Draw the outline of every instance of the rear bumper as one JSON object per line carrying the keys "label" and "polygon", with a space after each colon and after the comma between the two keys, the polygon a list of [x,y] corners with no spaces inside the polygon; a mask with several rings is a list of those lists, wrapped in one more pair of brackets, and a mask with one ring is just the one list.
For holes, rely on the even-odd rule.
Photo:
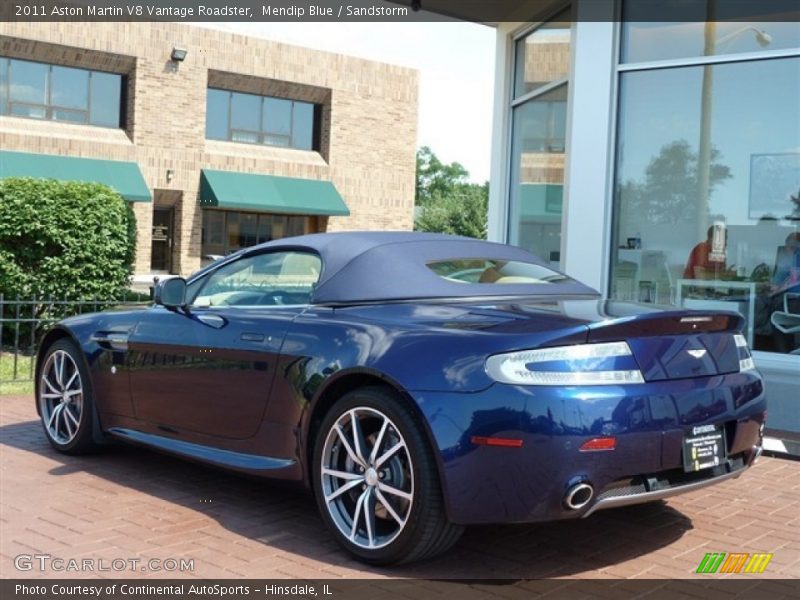
{"label": "rear bumper", "polygon": [[[462,524],[528,522],[583,517],[602,509],[655,500],[698,489],[742,474],[760,454],[766,402],[761,379],[756,372],[623,386],[600,386],[561,388],[525,387],[496,384],[478,393],[412,392],[426,419],[432,439],[436,447],[447,510],[451,521]],[[705,424],[725,425],[727,460],[718,466],[695,473],[683,472],[683,439],[688,427]],[[569,491],[581,483],[592,487],[592,498],[575,510],[564,503]],[[618,441],[614,451],[581,452],[580,446],[590,438],[612,436]],[[522,439],[522,447],[477,446],[471,441],[474,436]]]}
{"label": "rear bumper", "polygon": [[732,459],[726,464],[717,469],[711,469],[700,478],[686,482],[671,482],[656,489],[650,489],[645,485],[628,485],[610,488],[604,491],[588,509],[583,511],[580,516],[584,518],[599,510],[650,502],[701,489],[720,482],[739,477],[742,472],[754,464],[762,453],[762,446],[754,446],[749,453]]}

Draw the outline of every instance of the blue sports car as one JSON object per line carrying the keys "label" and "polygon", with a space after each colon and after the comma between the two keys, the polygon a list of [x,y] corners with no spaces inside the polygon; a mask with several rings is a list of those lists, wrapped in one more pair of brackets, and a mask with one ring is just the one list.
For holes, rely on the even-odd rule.
{"label": "blue sports car", "polygon": [[445,235],[388,232],[315,234],[266,243],[223,258],[187,279],[166,279],[156,287],[153,307],[69,317],[44,336],[37,357],[36,402],[47,439],[60,451],[79,454],[111,440],[121,440],[249,474],[300,482],[312,491],[325,524],[346,549],[366,562],[382,564],[419,560],[447,550],[469,524],[527,522],[586,517],[597,510],[664,498],[738,476],[760,456],[766,409],[765,391],[741,331],[743,320],[737,313],[675,310],[602,300],[596,291],[555,270],[520,248]]}

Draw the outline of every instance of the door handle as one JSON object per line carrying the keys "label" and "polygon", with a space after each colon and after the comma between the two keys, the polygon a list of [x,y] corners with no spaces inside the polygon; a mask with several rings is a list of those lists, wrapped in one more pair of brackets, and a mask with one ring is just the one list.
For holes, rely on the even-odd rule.
{"label": "door handle", "polygon": [[213,314],[196,314],[196,319],[204,324],[218,329],[224,327],[227,323],[225,319],[217,315]]}
{"label": "door handle", "polygon": [[124,351],[128,349],[128,334],[124,333],[104,332],[97,332],[91,338],[102,347],[113,350]]}
{"label": "door handle", "polygon": [[241,334],[241,340],[245,341],[258,342],[263,342],[265,338],[264,334],[256,333],[246,332]]}

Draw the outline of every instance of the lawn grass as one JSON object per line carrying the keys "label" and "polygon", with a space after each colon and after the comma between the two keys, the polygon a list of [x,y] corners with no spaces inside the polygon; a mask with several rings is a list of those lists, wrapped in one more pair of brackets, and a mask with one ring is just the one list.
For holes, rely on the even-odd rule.
{"label": "lawn grass", "polygon": [[[0,396],[7,395],[15,395],[32,394],[34,390],[34,385],[32,380],[27,380],[30,376],[33,359],[32,357],[21,355],[17,355],[16,377],[14,371],[14,354],[4,352],[0,354],[0,383]],[[15,379],[23,381],[11,381]]]}

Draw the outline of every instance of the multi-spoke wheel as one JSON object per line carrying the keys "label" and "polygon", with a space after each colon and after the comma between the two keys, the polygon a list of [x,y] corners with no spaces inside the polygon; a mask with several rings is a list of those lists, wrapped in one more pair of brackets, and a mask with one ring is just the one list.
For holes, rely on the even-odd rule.
{"label": "multi-spoke wheel", "polygon": [[361,558],[373,563],[403,562],[420,559],[443,551],[458,539],[461,529],[446,520],[433,456],[420,428],[396,395],[383,388],[363,388],[346,395],[331,408],[318,431],[314,454],[314,486],[320,511],[339,541],[349,550]]}
{"label": "multi-spoke wheel", "polygon": [[50,347],[44,356],[39,373],[37,392],[38,406],[44,429],[48,439],[55,448],[65,452],[76,453],[85,451],[93,447],[92,432],[91,397],[88,380],[74,344],[67,340],[59,340]]}

